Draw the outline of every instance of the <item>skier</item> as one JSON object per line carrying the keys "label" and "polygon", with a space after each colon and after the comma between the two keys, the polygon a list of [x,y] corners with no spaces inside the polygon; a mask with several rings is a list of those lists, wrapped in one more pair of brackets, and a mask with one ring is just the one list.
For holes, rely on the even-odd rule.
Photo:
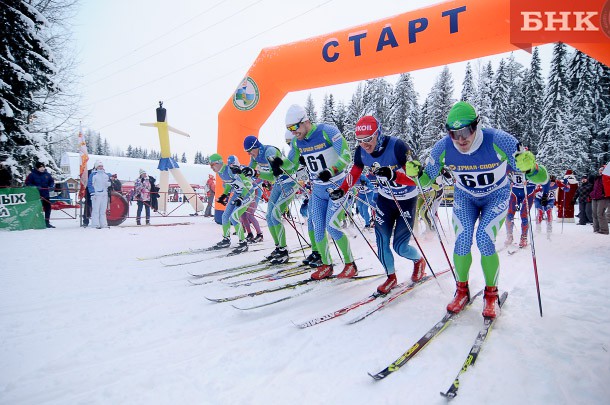
{"label": "skier", "polygon": [[439,174],[441,169],[445,167],[452,171],[456,179],[453,212],[453,220],[456,236],[453,258],[455,269],[457,273],[457,289],[454,297],[447,307],[448,312],[458,313],[463,309],[470,299],[468,283],[470,266],[472,262],[471,248],[476,222],[479,221],[477,232],[477,244],[481,254],[481,263],[485,279],[485,283],[483,317],[495,318],[499,312],[497,286],[499,271],[499,258],[494,245],[497,234],[507,213],[510,190],[507,177],[507,169],[518,170],[525,173],[527,179],[538,184],[545,183],[548,178],[546,168],[536,164],[534,155],[529,151],[523,150],[518,142],[512,135],[497,129],[479,127],[479,117],[475,110],[469,103],[460,101],[450,109],[446,122],[447,135],[433,146],[425,168],[417,161],[407,162],[405,170],[407,175],[414,178],[424,186],[430,184]]}
{"label": "skier", "polygon": [[316,280],[330,277],[333,273],[332,258],[329,251],[327,233],[334,239],[344,259],[345,265],[343,269],[336,277],[347,278],[355,277],[358,271],[349,244],[348,237],[340,230],[339,217],[344,210],[343,205],[346,199],[331,200],[327,188],[335,186],[343,181],[346,175],[346,169],[351,160],[349,148],[345,139],[336,127],[328,124],[315,124],[311,122],[304,108],[296,104],[290,106],[286,114],[285,122],[287,129],[293,133],[295,137],[291,142],[292,147],[287,160],[283,161],[277,159],[272,166],[281,168],[292,174],[297,171],[299,163],[305,166],[312,184],[312,194],[309,202],[310,216],[314,230],[315,244],[321,257],[322,264],[311,274],[311,278]]}
{"label": "skier", "polygon": [[[218,198],[217,202],[227,207],[222,216],[223,239],[213,247],[217,249],[227,248],[231,245],[230,236],[230,227],[232,223],[239,239],[238,245],[231,252],[235,254],[247,251],[248,247],[243,226],[239,219],[248,208],[252,198],[251,181],[243,175],[234,173],[231,169],[230,164],[239,165],[237,158],[231,154],[227,160],[227,165],[223,164],[223,160],[221,155],[214,153],[209,159],[211,168],[221,179],[224,183],[224,187],[223,194]],[[228,196],[232,189],[231,197]]]}
{"label": "skier", "polygon": [[365,224],[364,228],[369,228],[373,227],[373,223],[371,219],[371,213],[369,210],[369,206],[373,206],[373,196],[375,187],[367,177],[362,173],[360,175],[359,184],[356,185],[357,191],[356,208],[358,212],[363,219]]}
{"label": "skier", "polygon": [[[393,236],[393,249],[398,255],[413,261],[414,265],[411,280],[416,282],[422,279],[425,274],[426,261],[415,248],[409,245],[413,225],[418,192],[415,183],[405,175],[404,168],[408,155],[411,151],[403,141],[393,136],[386,136],[382,133],[380,123],[372,116],[363,116],[357,123],[355,131],[355,138],[358,144],[354,154],[354,163],[350,172],[339,188],[332,191],[330,195],[333,200],[342,198],[354,184],[352,179],[359,179],[365,166],[370,168],[376,176],[378,181],[378,193],[375,232],[379,258],[387,274],[387,279],[376,289],[379,293],[386,294],[397,285],[397,277],[395,273],[394,259],[390,246],[390,240]],[[401,211],[405,213],[408,219],[408,226],[401,216]]]}
{"label": "skier", "polygon": [[[510,181],[511,191],[506,222],[507,235],[505,245],[507,246],[513,243],[513,232],[515,211],[519,210],[521,218],[521,235],[519,245],[520,248],[527,246],[528,241],[527,237],[529,228],[529,213],[528,209],[531,209],[534,199],[536,184],[532,182],[527,182],[527,191],[525,185],[525,176],[523,173],[509,170],[508,176]],[[527,201],[524,200],[527,193]]]}
{"label": "skier", "polygon": [[536,215],[536,228],[537,232],[541,232],[541,224],[545,216],[547,221],[547,238],[550,238],[550,234],[552,233],[553,211],[557,197],[557,193],[559,188],[565,192],[569,191],[570,187],[567,183],[557,180],[556,176],[552,175],[547,183],[536,187],[535,199]]}
{"label": "skier", "polygon": [[286,263],[289,259],[289,254],[286,241],[286,232],[282,220],[283,215],[293,198],[297,188],[296,183],[279,168],[273,169],[270,163],[276,159],[282,160],[283,155],[279,149],[270,145],[263,145],[254,135],[248,135],[244,140],[244,148],[251,158],[249,164],[241,169],[244,175],[254,178],[259,178],[267,181],[273,185],[272,191],[268,201],[266,218],[269,230],[275,244],[275,250],[267,257],[272,263],[277,264]]}

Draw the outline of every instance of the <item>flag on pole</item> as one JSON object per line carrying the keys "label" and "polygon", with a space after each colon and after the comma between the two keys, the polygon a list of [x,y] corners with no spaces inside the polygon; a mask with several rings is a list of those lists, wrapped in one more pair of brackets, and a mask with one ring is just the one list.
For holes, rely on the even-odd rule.
{"label": "flag on pole", "polygon": [[87,163],[89,159],[86,142],[83,133],[82,128],[80,128],[78,136],[79,145],[80,165],[80,186],[78,195],[78,199],[81,200],[84,198],[88,180],[87,171]]}

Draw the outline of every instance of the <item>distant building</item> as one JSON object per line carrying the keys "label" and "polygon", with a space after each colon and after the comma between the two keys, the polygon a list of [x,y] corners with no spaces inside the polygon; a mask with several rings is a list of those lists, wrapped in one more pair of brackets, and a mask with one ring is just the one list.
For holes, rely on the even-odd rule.
{"label": "distant building", "polygon": [[[87,169],[91,169],[96,161],[99,160],[103,161],[105,171],[109,173],[116,174],[125,187],[133,186],[133,184],[139,176],[139,170],[142,169],[146,171],[148,175],[154,177],[159,184],[160,178],[160,172],[157,168],[158,160],[139,159],[123,157],[107,156],[94,155],[90,154]],[[194,189],[203,189],[209,174],[214,174],[209,165],[182,163],[179,162],[180,170],[188,182],[192,185]],[[73,152],[65,152],[62,156],[60,166],[63,173],[66,179],[78,179],[80,176],[80,157],[79,153]],[[170,188],[176,188],[178,184],[174,184],[174,180],[170,173],[169,180]],[[75,192],[73,188],[78,182],[68,182],[71,192]]]}

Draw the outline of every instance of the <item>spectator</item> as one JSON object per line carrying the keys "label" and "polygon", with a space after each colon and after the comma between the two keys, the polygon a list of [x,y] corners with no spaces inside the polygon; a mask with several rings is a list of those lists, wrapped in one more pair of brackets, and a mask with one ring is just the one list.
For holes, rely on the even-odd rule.
{"label": "spectator", "polygon": [[25,183],[26,186],[34,186],[38,189],[43,208],[45,215],[46,228],[56,228],[50,224],[51,204],[49,200],[49,192],[55,185],[53,178],[46,170],[45,164],[41,162],[37,162],[34,169],[27,177]]}
{"label": "spectator", "polygon": [[579,221],[576,225],[585,225],[593,222],[592,213],[591,201],[590,194],[593,189],[593,182],[588,180],[588,176],[584,175],[582,178],[580,187],[577,190],[573,198],[573,204],[577,202],[579,207],[579,211],[578,215]]}
{"label": "spectator", "polygon": [[146,172],[141,168],[139,172],[140,175],[135,183],[135,191],[134,196],[137,202],[137,207],[136,224],[141,226],[141,217],[142,209],[145,208],[146,221],[146,225],[150,225],[150,216],[151,184]]}
{"label": "spectator", "polygon": [[157,212],[158,208],[158,204],[159,192],[160,188],[156,185],[156,180],[153,176],[149,176],[150,186],[151,184],[150,205],[154,212]]}
{"label": "spectator", "polygon": [[593,223],[594,233],[608,235],[609,233],[607,213],[610,212],[610,193],[605,193],[603,185],[603,176],[602,174],[606,166],[604,165],[599,170],[599,176],[596,176],[594,181],[593,190],[590,195],[592,200],[592,205]]}
{"label": "spectator", "polygon": [[88,187],[91,197],[91,227],[94,227],[98,229],[108,228],[106,213],[108,206],[108,198],[109,190],[111,187],[110,175],[106,173],[102,162],[98,160],[95,162],[94,167],[88,182]]}
{"label": "spectator", "polygon": [[122,189],[122,184],[120,180],[118,180],[118,177],[116,173],[112,175],[110,179],[111,183],[112,190],[120,193]]}
{"label": "spectator", "polygon": [[215,186],[216,188],[215,180],[215,176],[212,174],[210,174],[206,183],[206,187],[207,191],[206,195],[207,199],[207,205],[204,213],[204,217],[211,217],[212,213],[211,212],[215,197]]}
{"label": "spectator", "polygon": [[9,166],[6,162],[7,157],[8,156],[4,155],[0,157],[0,188],[7,187],[11,187],[12,179],[12,175],[11,170]]}

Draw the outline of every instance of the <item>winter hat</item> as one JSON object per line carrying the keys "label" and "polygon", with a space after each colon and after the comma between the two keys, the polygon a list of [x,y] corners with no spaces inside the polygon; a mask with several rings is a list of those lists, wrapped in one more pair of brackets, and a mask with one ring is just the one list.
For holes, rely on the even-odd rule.
{"label": "winter hat", "polygon": [[466,102],[460,101],[455,104],[451,109],[448,114],[446,124],[446,129],[451,130],[456,130],[467,126],[474,122],[477,118],[476,112],[473,106]]}
{"label": "winter hat", "polygon": [[94,169],[96,169],[100,166],[103,166],[103,164],[101,160],[96,160],[94,164]]}
{"label": "winter hat", "polygon": [[221,155],[217,153],[210,155],[209,160],[210,164],[217,163],[222,163],[223,159]]}
{"label": "winter hat", "polygon": [[306,110],[301,106],[296,104],[292,104],[289,108],[286,114],[285,121],[286,126],[294,125],[294,124],[309,120]]}
{"label": "winter hat", "polygon": [[37,169],[41,167],[45,167],[45,164],[42,162],[38,162],[35,164],[35,168]]}
{"label": "winter hat", "polygon": [[380,125],[377,119],[372,116],[368,115],[362,117],[356,124],[355,131],[355,135],[356,139],[361,138],[365,138],[375,134],[379,130],[380,132]]}
{"label": "winter hat", "polygon": [[258,139],[253,135],[248,135],[244,140],[244,150],[248,152],[252,150],[253,149],[260,148],[262,145]]}
{"label": "winter hat", "polygon": [[572,175],[573,173],[573,171],[569,169],[568,169],[565,174],[568,175]]}
{"label": "winter hat", "polygon": [[144,169],[140,169],[139,171],[140,177],[142,174],[146,174],[146,171]]}
{"label": "winter hat", "polygon": [[291,131],[287,130],[286,129],[285,136],[286,143],[291,143],[292,139],[294,138],[294,134]]}
{"label": "winter hat", "polygon": [[237,157],[234,155],[230,155],[229,157],[228,155],[227,164],[230,165],[239,165],[239,161]]}

